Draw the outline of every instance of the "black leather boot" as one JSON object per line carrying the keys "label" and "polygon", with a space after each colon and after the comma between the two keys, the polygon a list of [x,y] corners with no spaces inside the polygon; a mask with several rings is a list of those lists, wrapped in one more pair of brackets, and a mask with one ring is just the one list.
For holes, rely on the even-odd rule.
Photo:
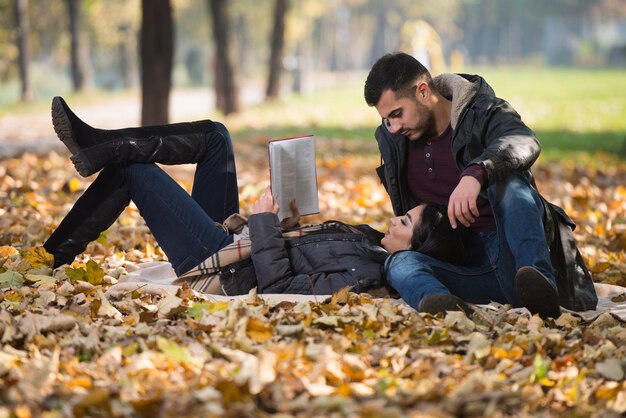
{"label": "black leather boot", "polygon": [[530,266],[524,266],[517,270],[515,278],[515,283],[517,295],[522,306],[526,307],[533,315],[537,314],[544,319],[549,317],[556,318],[560,317],[560,309],[557,289],[551,284],[547,277],[534,267]]}
{"label": "black leather boot", "polygon": [[86,177],[100,170],[109,163],[154,162],[165,164],[173,164],[196,163],[202,158],[206,149],[205,134],[217,128],[211,120],[155,126],[130,128],[114,130],[105,130],[94,128],[84,122],[74,114],[61,97],[55,97],[52,102],[52,119],[55,132],[72,154],[71,158],[79,174]]}
{"label": "black leather boot", "polygon": [[127,137],[108,141],[88,148],[81,149],[75,154],[70,157],[76,169],[81,176],[87,177],[97,172],[110,163],[122,164],[127,163],[158,163],[171,165],[176,164],[196,163],[202,159],[207,147],[204,133],[197,134],[154,136],[142,139],[131,138]]}
{"label": "black leather boot", "polygon": [[474,312],[467,303],[457,296],[450,294],[430,294],[421,299],[418,305],[418,312],[423,312],[435,315],[438,313],[444,313],[448,311],[463,311],[468,317]]}
{"label": "black leather boot", "polygon": [[98,238],[101,233],[110,227],[129,204],[130,198],[121,170],[112,166],[104,169],[90,186],[77,201],[53,233],[43,245],[46,250],[54,256],[54,269],[64,264],[70,264],[78,254],[82,253],[90,242]]}

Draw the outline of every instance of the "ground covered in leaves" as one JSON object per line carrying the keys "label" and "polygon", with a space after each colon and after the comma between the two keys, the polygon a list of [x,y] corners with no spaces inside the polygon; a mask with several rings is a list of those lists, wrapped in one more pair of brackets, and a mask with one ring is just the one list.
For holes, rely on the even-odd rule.
{"label": "ground covered in leaves", "polygon": [[[255,294],[228,302],[209,299],[181,288],[177,294],[155,295],[140,290],[114,297],[105,294],[130,264],[165,258],[133,207],[129,207],[111,229],[102,235],[71,267],[51,271],[51,258],[39,247],[92,179],[77,178],[66,156],[54,153],[44,156],[29,154],[0,161],[0,417],[112,416],[116,417],[195,416],[343,416],[366,417],[428,416],[441,417],[516,416],[611,417],[626,413],[626,327],[608,314],[588,323],[568,314],[546,321],[496,304],[469,317],[459,312],[437,317],[417,313],[391,300],[344,292],[315,302],[270,302]],[[595,281],[626,286],[626,164],[597,154],[559,162],[539,163],[535,171],[541,192],[566,210],[579,225],[576,236]],[[390,212],[386,196],[373,171],[379,160],[374,151],[363,154],[363,145],[321,139],[318,143],[321,215],[304,220],[334,219],[371,224],[384,231]],[[268,177],[263,144],[236,143],[243,214],[266,185]],[[168,169],[189,190],[191,166]]]}

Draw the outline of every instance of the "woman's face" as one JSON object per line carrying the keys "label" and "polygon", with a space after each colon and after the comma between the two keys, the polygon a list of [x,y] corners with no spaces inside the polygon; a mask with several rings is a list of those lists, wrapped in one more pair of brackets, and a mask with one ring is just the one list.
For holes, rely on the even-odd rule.
{"label": "woman's face", "polygon": [[422,213],[424,209],[425,205],[420,205],[408,211],[404,216],[391,217],[388,230],[381,242],[382,246],[389,252],[391,253],[402,250],[406,250],[410,248],[414,227],[421,222]]}

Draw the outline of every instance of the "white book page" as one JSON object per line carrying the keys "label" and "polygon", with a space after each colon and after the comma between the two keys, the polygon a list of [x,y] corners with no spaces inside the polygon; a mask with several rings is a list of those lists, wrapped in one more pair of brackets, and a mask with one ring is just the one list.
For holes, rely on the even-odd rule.
{"label": "white book page", "polygon": [[291,216],[290,202],[295,198],[301,215],[319,213],[318,189],[317,184],[315,157],[315,137],[311,135],[301,137],[271,141],[269,145],[270,172],[272,193],[277,199],[280,206],[278,216],[280,220]]}

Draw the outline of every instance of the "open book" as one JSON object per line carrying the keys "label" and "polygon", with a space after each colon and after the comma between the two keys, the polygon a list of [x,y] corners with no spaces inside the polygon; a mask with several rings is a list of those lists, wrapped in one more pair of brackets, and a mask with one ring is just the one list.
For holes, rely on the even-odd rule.
{"label": "open book", "polygon": [[280,220],[291,216],[290,202],[295,198],[300,214],[304,215],[318,213],[319,207],[315,155],[315,139],[313,135],[282,139],[269,142],[270,177],[272,194],[277,197],[280,208],[278,215]]}

